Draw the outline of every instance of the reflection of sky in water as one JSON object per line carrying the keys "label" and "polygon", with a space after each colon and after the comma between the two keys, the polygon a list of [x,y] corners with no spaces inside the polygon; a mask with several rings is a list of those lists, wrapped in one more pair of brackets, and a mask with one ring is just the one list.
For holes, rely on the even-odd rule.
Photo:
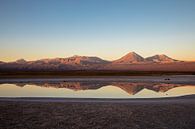
{"label": "reflection of sky in water", "polygon": [[[165,97],[179,96],[195,94],[195,86],[192,86],[186,85],[171,88],[166,91],[156,91],[151,88],[150,89],[144,88],[140,90],[139,90],[135,93],[134,94],[132,90],[128,91],[117,86],[111,85],[103,86],[97,89],[78,90],[74,90],[66,88],[65,88],[43,87],[34,85],[26,85],[23,87],[16,86],[15,84],[1,84],[0,87],[0,96],[3,97],[63,97],[82,98],[146,98]],[[129,87],[131,86],[126,86]]]}

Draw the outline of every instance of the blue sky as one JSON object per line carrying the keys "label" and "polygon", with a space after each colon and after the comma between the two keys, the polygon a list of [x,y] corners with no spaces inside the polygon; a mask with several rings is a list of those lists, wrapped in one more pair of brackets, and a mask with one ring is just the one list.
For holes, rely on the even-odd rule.
{"label": "blue sky", "polygon": [[195,55],[194,51],[195,47],[195,0],[56,0],[1,0],[0,3],[0,56],[0,60],[7,61],[12,61],[21,58],[32,60],[43,58],[64,57],[75,55],[99,56],[105,59],[112,60],[122,56],[130,51],[134,51],[146,57],[159,53],[160,54],[164,53],[174,58],[184,60],[195,60]]}

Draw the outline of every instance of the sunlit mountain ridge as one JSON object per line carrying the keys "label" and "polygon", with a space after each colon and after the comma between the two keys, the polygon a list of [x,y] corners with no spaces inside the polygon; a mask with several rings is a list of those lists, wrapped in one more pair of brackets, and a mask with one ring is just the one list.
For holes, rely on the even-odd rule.
{"label": "sunlit mountain ridge", "polygon": [[64,58],[59,58],[43,59],[32,61],[27,61],[23,59],[20,59],[14,62],[0,62],[0,71],[31,71],[56,71],[77,70],[121,70],[142,71],[191,71],[195,71],[195,62],[190,62],[180,61],[167,56],[163,54],[159,55],[155,55],[150,57],[145,58],[134,52],[129,52],[129,53],[122,57],[116,60],[112,61],[105,60],[98,57],[92,56],[94,57],[86,56],[78,56],[78,55],[70,57]]}

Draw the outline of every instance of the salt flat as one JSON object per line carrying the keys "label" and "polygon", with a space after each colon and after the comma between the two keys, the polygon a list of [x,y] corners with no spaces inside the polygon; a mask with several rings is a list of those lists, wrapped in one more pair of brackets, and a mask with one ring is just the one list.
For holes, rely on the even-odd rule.
{"label": "salt flat", "polygon": [[0,79],[0,83],[16,83],[23,82],[21,83],[30,82],[41,82],[45,81],[48,82],[71,81],[76,81],[80,82],[84,81],[91,82],[95,82],[99,81],[104,82],[109,82],[113,81],[120,82],[149,82],[154,83],[152,82],[163,83],[169,83],[186,84],[195,84],[195,75],[165,75],[161,76],[103,76],[105,77],[100,76],[90,77],[91,76],[81,77],[62,77],[54,78],[56,77],[44,78],[6,78]]}

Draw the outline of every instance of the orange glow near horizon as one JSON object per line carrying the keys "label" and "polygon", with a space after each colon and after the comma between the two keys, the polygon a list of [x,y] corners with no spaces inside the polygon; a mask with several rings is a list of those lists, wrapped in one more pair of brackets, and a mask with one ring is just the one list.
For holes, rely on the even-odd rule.
{"label": "orange glow near horizon", "polygon": [[[65,54],[59,53],[53,54],[55,53],[50,54],[42,53],[32,53],[28,55],[26,54],[23,55],[19,53],[10,53],[6,55],[0,55],[0,61],[7,62],[15,61],[19,59],[24,59],[28,61],[32,61],[41,59],[54,58],[65,58],[70,57],[75,55],[86,56],[96,56],[101,58],[105,60],[111,60],[109,61],[115,60],[120,58],[129,52],[123,53],[112,53],[114,54],[108,53],[108,55],[101,55],[87,54]],[[158,54],[164,54],[174,59],[184,61],[195,61],[195,55],[193,55],[193,53],[161,53],[156,53],[152,54],[148,53],[145,54],[145,53],[142,54],[135,52],[145,58],[148,57]]]}

